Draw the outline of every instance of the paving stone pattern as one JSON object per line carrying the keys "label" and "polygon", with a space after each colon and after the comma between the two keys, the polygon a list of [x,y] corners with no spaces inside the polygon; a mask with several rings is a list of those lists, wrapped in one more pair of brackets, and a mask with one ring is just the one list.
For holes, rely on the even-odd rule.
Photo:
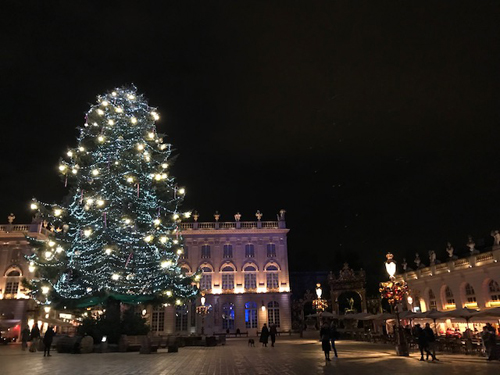
{"label": "paving stone pattern", "polygon": [[130,353],[83,354],[79,355],[53,353],[51,357],[43,358],[43,352],[32,353],[22,351],[20,345],[11,345],[0,348],[0,375],[23,374],[36,375],[40,374],[55,375],[89,374],[106,375],[133,375],[144,374],[167,375],[230,375],[269,375],[274,374],[289,375],[336,374],[348,375],[352,374],[389,375],[399,374],[412,375],[443,375],[466,374],[482,375],[489,374],[500,375],[500,361],[488,362],[483,357],[459,355],[440,355],[440,362],[420,362],[418,353],[412,353],[409,358],[395,356],[392,346],[351,341],[341,341],[336,344],[340,358],[329,363],[325,362],[320,342],[309,339],[301,339],[292,336],[278,339],[275,347],[261,347],[257,339],[254,347],[248,347],[246,339],[228,339],[226,346],[210,347],[190,347],[180,348],[178,353],[168,353],[162,350],[155,354],[145,355]]}

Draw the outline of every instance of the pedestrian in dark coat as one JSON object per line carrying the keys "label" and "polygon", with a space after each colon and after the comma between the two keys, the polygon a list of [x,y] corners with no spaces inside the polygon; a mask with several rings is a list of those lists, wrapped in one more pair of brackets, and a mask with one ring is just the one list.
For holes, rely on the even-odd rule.
{"label": "pedestrian in dark coat", "polygon": [[38,342],[40,338],[40,331],[37,323],[35,323],[31,331],[31,335],[32,343],[29,350],[31,352],[37,352]]}
{"label": "pedestrian in dark coat", "polygon": [[330,334],[331,346],[335,355],[336,358],[338,358],[335,342],[339,337],[339,333],[337,330],[336,326],[332,321],[330,328]]}
{"label": "pedestrian in dark coat", "polygon": [[50,325],[45,333],[43,341],[44,345],[44,358],[46,355],[51,357],[50,350],[55,333],[52,327]]}
{"label": "pedestrian in dark coat", "polygon": [[27,342],[29,341],[30,335],[30,331],[29,326],[26,326],[22,331],[21,333],[22,349],[24,351],[26,350],[27,346]]}
{"label": "pedestrian in dark coat", "polygon": [[272,324],[270,327],[269,333],[271,338],[271,345],[273,348],[276,340],[277,330],[277,329],[275,324]]}
{"label": "pedestrian in dark coat", "polygon": [[264,324],[261,332],[260,339],[259,341],[261,342],[263,346],[267,347],[268,340],[269,334],[269,330],[267,326],[267,324]]}
{"label": "pedestrian in dark coat", "polygon": [[429,358],[429,352],[431,352],[433,362],[434,361],[438,361],[435,354],[435,350],[436,342],[435,335],[429,323],[426,323],[424,330],[424,332],[426,336],[428,349],[426,359],[427,361]]}
{"label": "pedestrian in dark coat", "polygon": [[320,338],[322,345],[322,349],[324,352],[326,361],[330,361],[330,349],[331,351],[330,342],[330,328],[326,322],[322,325],[322,326],[320,330]]}

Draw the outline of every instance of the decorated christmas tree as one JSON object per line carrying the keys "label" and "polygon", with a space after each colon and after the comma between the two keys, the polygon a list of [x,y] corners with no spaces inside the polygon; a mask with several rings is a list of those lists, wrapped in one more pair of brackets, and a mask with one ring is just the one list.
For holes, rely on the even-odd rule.
{"label": "decorated christmas tree", "polygon": [[37,250],[30,258],[30,268],[35,269],[37,277],[30,282],[33,297],[46,303],[52,301],[101,301],[110,296],[120,301],[133,303],[156,299],[165,302],[179,302],[197,295],[193,277],[185,276],[178,265],[178,258],[183,252],[183,240],[179,225],[181,218],[190,216],[190,212],[181,212],[179,208],[186,190],[179,186],[169,172],[172,162],[172,146],[164,141],[164,135],[157,133],[155,123],[159,116],[155,108],[149,107],[145,98],[137,93],[135,87],[117,89],[98,97],[98,101],[86,114],[84,126],[80,130],[76,147],[67,151],[58,168],[69,194],[61,205],[43,203],[34,199],[30,206],[53,232],[48,241],[38,241],[31,239]]}

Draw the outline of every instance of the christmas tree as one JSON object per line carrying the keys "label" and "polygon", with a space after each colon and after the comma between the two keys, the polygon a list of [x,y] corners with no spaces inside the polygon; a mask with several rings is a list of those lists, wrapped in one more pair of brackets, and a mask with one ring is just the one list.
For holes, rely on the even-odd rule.
{"label": "christmas tree", "polygon": [[30,282],[33,298],[46,303],[51,301],[90,300],[97,301],[108,296],[131,303],[154,299],[179,303],[183,300],[195,296],[197,292],[193,279],[200,276],[189,277],[183,274],[178,264],[178,258],[183,252],[183,243],[179,223],[182,217],[189,217],[191,213],[179,211],[185,192],[168,172],[172,162],[172,148],[156,130],[155,121],[160,119],[156,109],[148,106],[147,100],[132,87],[117,89],[98,97],[98,103],[88,110],[74,149],[70,148],[58,167],[65,185],[71,190],[62,205],[43,203],[34,199],[30,206],[53,232],[48,241],[38,241],[31,239],[37,250],[29,259],[31,268],[36,270],[37,278]]}

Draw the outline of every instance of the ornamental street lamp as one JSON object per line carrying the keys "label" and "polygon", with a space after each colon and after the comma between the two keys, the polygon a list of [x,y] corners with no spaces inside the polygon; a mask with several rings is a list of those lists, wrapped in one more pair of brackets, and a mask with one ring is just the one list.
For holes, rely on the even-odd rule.
{"label": "ornamental street lamp", "polygon": [[409,356],[409,352],[408,345],[405,338],[403,330],[400,323],[399,312],[398,306],[403,300],[408,291],[408,286],[406,282],[396,282],[395,278],[396,270],[396,264],[391,253],[386,254],[387,259],[385,266],[390,279],[390,281],[380,283],[380,291],[382,298],[386,299],[391,307],[392,311],[396,313],[397,328],[394,332],[396,343],[396,354],[402,356]]}
{"label": "ornamental street lamp", "polygon": [[321,284],[317,283],[319,284],[316,284],[316,289],[317,299],[316,299],[312,301],[313,305],[313,306],[320,315],[328,306],[327,300],[321,298],[322,294]]}
{"label": "ornamental street lamp", "polygon": [[202,319],[201,334],[204,335],[204,330],[205,316],[209,314],[211,307],[211,305],[205,305],[206,300],[204,291],[201,294],[201,305],[197,307],[196,308],[196,312]]}

